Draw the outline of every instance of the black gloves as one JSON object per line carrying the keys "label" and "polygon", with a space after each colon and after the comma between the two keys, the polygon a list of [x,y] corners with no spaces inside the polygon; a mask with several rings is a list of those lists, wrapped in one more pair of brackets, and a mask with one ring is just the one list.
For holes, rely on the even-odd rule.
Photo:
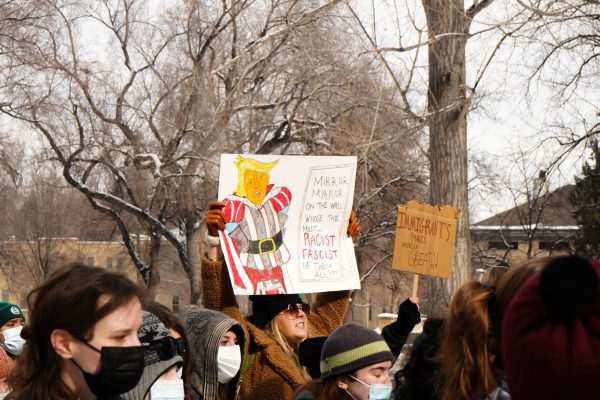
{"label": "black gloves", "polygon": [[398,316],[397,320],[393,323],[383,328],[381,335],[382,335],[395,357],[398,357],[402,349],[415,325],[421,321],[418,306],[407,298],[399,307]]}

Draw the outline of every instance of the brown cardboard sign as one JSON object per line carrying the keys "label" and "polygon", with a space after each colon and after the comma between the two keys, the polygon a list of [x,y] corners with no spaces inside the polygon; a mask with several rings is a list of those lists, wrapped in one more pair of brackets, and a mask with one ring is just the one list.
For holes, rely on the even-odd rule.
{"label": "brown cardboard sign", "polygon": [[451,273],[456,236],[457,217],[460,211],[450,206],[434,206],[412,200],[405,205],[398,205],[398,216],[392,265],[393,269],[425,275],[429,275],[449,278]]}

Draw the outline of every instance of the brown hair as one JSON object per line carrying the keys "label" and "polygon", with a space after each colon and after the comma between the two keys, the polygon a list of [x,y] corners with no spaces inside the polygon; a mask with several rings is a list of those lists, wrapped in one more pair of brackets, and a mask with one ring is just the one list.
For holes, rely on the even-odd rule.
{"label": "brown hair", "polygon": [[304,391],[309,391],[313,396],[314,400],[347,400],[352,399],[347,392],[337,386],[337,381],[340,376],[333,376],[325,380],[320,379],[308,382],[299,386],[295,391],[292,397],[293,400]]}
{"label": "brown hair", "polygon": [[491,354],[488,350],[488,339],[491,325],[488,310],[488,304],[494,289],[477,281],[469,281],[459,288],[452,300],[448,314],[443,326],[439,356],[443,385],[442,391],[444,400],[471,400],[487,394],[498,385],[498,380],[493,371]]}
{"label": "brown hair", "polygon": [[504,316],[512,299],[524,283],[537,272],[539,272],[549,264],[555,257],[541,257],[528,260],[512,268],[501,277],[497,284],[493,300],[490,309],[492,323],[490,347],[490,351],[495,355],[494,364],[496,368],[502,369],[503,365],[501,343],[501,327]]}
{"label": "brown hair", "polygon": [[[15,390],[6,398],[11,399],[53,400],[70,400],[78,397],[61,381],[61,359],[55,352],[50,341],[50,334],[57,329],[64,329],[74,336],[89,339],[97,322],[119,308],[130,303],[134,298],[144,301],[144,291],[123,275],[95,267],[74,263],[61,268],[53,273],[29,294],[27,299],[30,311],[29,324],[23,328],[21,335],[27,341],[24,349],[9,378],[9,384]],[[99,302],[106,296],[111,300]]]}
{"label": "brown hair", "polygon": [[482,282],[487,285],[496,286],[504,274],[510,270],[507,266],[498,265],[496,266],[492,266],[487,269],[485,276]]}

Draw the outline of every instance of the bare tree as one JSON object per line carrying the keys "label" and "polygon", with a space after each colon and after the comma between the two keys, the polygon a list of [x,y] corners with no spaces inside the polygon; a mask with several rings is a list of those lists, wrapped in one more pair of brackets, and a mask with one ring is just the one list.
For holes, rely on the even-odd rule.
{"label": "bare tree", "polygon": [[[331,12],[339,1],[315,3],[309,1],[262,3],[247,1],[224,1],[220,3],[184,2],[170,4],[163,13],[155,13],[142,2],[105,1],[92,4],[47,1],[37,2],[41,16],[26,28],[37,40],[15,42],[19,51],[3,58],[6,87],[0,102],[3,113],[31,125],[48,144],[45,156],[58,164],[67,183],[84,194],[93,207],[113,219],[133,261],[151,289],[160,281],[156,267],[162,239],[172,243],[189,278],[193,303],[200,299],[199,266],[202,206],[216,194],[217,155],[222,152],[260,152],[320,154],[352,154],[358,147],[364,172],[361,194],[366,201],[382,197],[389,191],[420,180],[420,167],[404,174],[383,174],[378,171],[402,151],[408,154],[417,137],[393,144],[392,136],[403,130],[416,136],[419,131],[411,129],[393,95],[379,80],[367,78],[376,73],[367,56],[357,61],[347,57],[338,29],[343,20]],[[150,236],[151,245],[146,258],[141,255],[131,234]],[[91,28],[102,43],[89,39]]]}
{"label": "bare tree", "polygon": [[532,71],[528,78],[529,82],[541,82],[553,89],[553,106],[556,110],[567,111],[574,116],[576,125],[565,123],[564,113],[549,113],[548,129],[551,133],[550,139],[562,147],[562,151],[555,156],[558,162],[581,144],[585,144],[592,137],[600,134],[600,125],[597,121],[598,106],[596,92],[597,83],[595,77],[600,71],[600,29],[598,25],[598,1],[570,0],[563,1],[549,0],[524,1],[524,3],[537,18],[536,23],[529,26],[519,38],[535,56],[527,65]]}
{"label": "bare tree", "polygon": [[476,244],[472,257],[482,265],[493,265],[498,264],[510,266],[517,262],[535,257],[540,254],[551,255],[558,250],[571,251],[569,243],[573,241],[575,233],[572,228],[576,224],[571,215],[569,197],[573,187],[569,185],[561,185],[561,178],[556,170],[546,170],[547,159],[541,164],[535,161],[534,157],[522,149],[515,152],[514,157],[505,167],[508,173],[499,184],[502,193],[509,193],[510,199],[505,197],[504,206],[510,208],[474,225],[472,233]]}

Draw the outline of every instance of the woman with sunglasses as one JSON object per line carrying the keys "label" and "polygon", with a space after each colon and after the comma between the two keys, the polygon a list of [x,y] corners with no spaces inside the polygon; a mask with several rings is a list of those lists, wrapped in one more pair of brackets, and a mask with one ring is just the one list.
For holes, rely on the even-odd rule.
{"label": "woman with sunglasses", "polygon": [[[349,291],[319,293],[311,307],[297,294],[286,294],[263,296],[249,296],[252,303],[252,317],[243,318],[233,293],[226,266],[216,240],[207,240],[209,247],[207,254],[202,260],[203,304],[208,308],[221,311],[241,322],[248,333],[248,341],[241,373],[242,377],[239,397],[248,400],[262,400],[274,398],[291,399],[295,387],[306,382],[309,378],[305,371],[298,362],[297,351],[301,342],[308,337],[321,336],[328,336],[341,325],[348,305]],[[225,230],[226,219],[222,209],[225,205],[220,202],[212,202],[205,217],[209,237],[216,238],[219,230]],[[355,240],[361,228],[353,211],[351,215],[347,233]]]}

